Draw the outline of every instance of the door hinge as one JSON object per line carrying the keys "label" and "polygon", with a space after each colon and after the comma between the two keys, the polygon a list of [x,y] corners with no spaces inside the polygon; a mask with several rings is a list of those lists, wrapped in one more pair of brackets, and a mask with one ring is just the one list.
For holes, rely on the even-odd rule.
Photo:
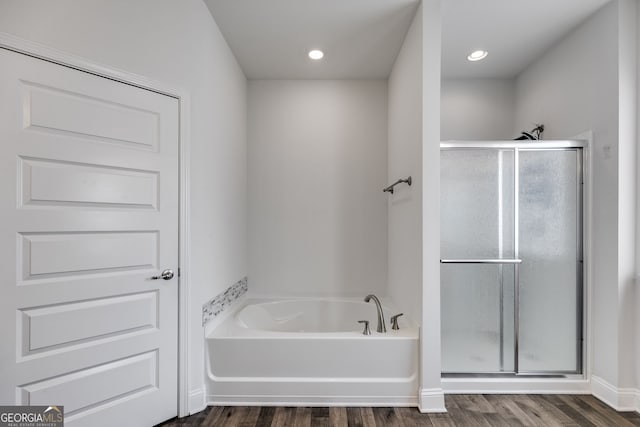
{"label": "door hinge", "polygon": [[177,273],[178,277],[181,277],[181,270],[182,269],[178,268]]}

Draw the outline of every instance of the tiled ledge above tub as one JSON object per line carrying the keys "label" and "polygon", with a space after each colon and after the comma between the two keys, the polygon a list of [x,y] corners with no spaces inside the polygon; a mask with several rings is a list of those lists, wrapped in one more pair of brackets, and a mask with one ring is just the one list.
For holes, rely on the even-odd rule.
{"label": "tiled ledge above tub", "polygon": [[206,324],[232,305],[232,304],[248,291],[248,281],[247,277],[245,277],[220,294],[213,298],[203,305],[202,310],[202,325],[205,326]]}

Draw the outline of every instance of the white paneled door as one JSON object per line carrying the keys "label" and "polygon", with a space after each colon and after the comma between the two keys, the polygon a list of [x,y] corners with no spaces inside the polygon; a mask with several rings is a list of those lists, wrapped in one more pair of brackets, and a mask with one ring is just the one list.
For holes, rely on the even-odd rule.
{"label": "white paneled door", "polygon": [[[0,308],[0,404],[41,405],[64,405],[66,426],[150,426],[177,415],[178,160],[178,103],[177,99],[0,48]],[[151,278],[170,268],[176,275],[168,280]]]}

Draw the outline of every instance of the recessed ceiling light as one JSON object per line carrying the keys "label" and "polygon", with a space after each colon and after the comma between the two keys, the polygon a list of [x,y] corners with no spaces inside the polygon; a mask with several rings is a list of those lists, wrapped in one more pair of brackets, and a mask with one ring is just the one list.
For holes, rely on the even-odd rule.
{"label": "recessed ceiling light", "polygon": [[323,51],[317,49],[313,49],[308,52],[309,59],[310,58],[314,60],[319,60],[323,58],[325,56],[324,55]]}
{"label": "recessed ceiling light", "polygon": [[483,50],[476,50],[468,55],[467,58],[470,61],[478,61],[483,59],[487,57],[488,53],[487,51]]}

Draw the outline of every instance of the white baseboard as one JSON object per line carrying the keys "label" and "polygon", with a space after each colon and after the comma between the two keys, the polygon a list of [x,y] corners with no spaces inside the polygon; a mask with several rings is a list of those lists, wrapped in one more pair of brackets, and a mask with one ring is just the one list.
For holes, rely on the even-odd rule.
{"label": "white baseboard", "polygon": [[617,411],[633,411],[640,412],[640,390],[633,388],[617,388],[600,377],[594,375],[591,379],[591,387],[593,395]]}
{"label": "white baseboard", "polygon": [[585,379],[556,379],[532,378],[528,379],[524,378],[442,378],[442,386],[446,394],[591,394],[591,390],[589,381]]}
{"label": "white baseboard", "polygon": [[586,380],[547,380],[541,379],[522,381],[511,381],[503,379],[460,379],[446,378],[442,380],[443,389],[421,389],[418,398],[414,396],[328,396],[316,395],[312,396],[296,395],[206,395],[203,389],[192,390],[189,397],[189,407],[191,415],[201,411],[208,405],[223,406],[304,406],[385,407],[389,406],[418,407],[421,413],[437,413],[446,412],[444,397],[445,393],[450,394],[563,394],[591,394],[618,411],[633,411],[640,412],[640,390],[632,388],[617,388],[600,377],[593,376],[590,383]]}
{"label": "white baseboard", "polygon": [[331,406],[342,407],[416,407],[418,403],[416,396],[324,396],[316,395],[312,396],[262,395],[240,395],[236,396],[230,395],[209,395],[207,398],[208,405],[219,406],[264,406],[327,407]]}
{"label": "white baseboard", "polygon": [[203,388],[198,388],[190,391],[189,396],[189,415],[197,413],[203,410],[207,407],[207,403],[205,399],[206,395]]}
{"label": "white baseboard", "polygon": [[420,389],[419,395],[419,399],[418,408],[421,413],[440,413],[447,412],[445,405],[444,394],[443,389],[439,388],[432,389]]}

